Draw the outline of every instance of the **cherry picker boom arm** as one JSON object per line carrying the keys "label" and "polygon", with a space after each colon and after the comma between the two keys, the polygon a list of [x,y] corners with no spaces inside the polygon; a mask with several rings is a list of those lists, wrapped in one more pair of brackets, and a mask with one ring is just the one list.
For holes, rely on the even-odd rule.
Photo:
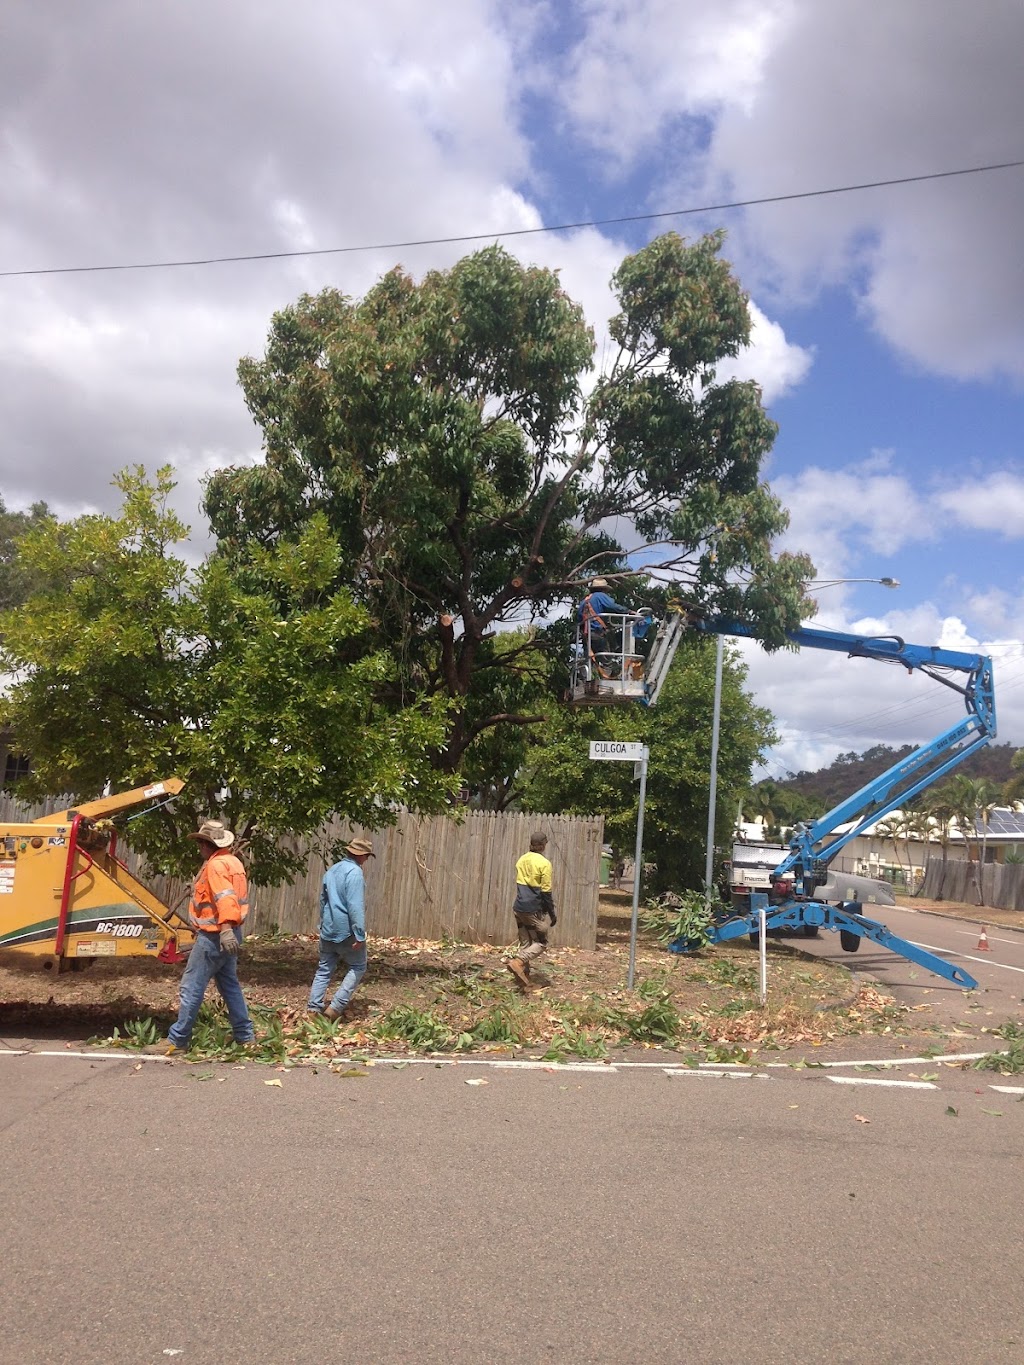
{"label": "cherry picker boom arm", "polygon": [[[962,968],[890,933],[885,926],[863,916],[857,900],[833,906],[813,900],[815,888],[823,883],[828,865],[840,850],[870,826],[944,776],[996,736],[996,722],[992,661],[988,656],[907,643],[897,636],[864,636],[815,628],[800,628],[786,633],[789,640],[798,646],[840,652],[849,656],[899,664],[910,672],[919,671],[962,695],[968,714],[931,741],[922,745],[812,823],[797,826],[775,875],[780,879],[788,872],[794,872],[793,896],[785,904],[769,906],[766,894],[752,893],[748,914],[731,916],[712,930],[712,942],[759,932],[763,909],[766,929],[804,927],[806,932],[816,932],[819,925],[839,932],[844,950],[856,951],[865,937],[965,988],[974,988],[978,983]],[[742,623],[722,618],[700,618],[690,613],[687,624],[706,633],[758,639],[756,632]],[[678,633],[644,683],[652,704],[678,644]]]}
{"label": "cherry picker boom arm", "polygon": [[[790,842],[790,852],[777,869],[777,876],[792,870],[803,876],[808,891],[840,849],[866,829],[940,779],[996,736],[996,723],[992,662],[987,656],[907,643],[895,636],[863,636],[812,628],[799,628],[786,634],[798,646],[841,652],[852,658],[865,658],[900,664],[910,672],[917,670],[963,695],[968,715],[902,759],[809,825],[799,826]],[[692,623],[702,631],[756,638],[755,632],[741,623],[719,619]],[[962,683],[948,674],[965,674]]]}

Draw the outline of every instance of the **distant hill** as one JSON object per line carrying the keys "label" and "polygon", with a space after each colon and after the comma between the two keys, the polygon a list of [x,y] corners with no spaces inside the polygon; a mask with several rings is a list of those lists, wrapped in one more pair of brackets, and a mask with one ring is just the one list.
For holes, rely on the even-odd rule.
{"label": "distant hill", "polygon": [[[775,786],[807,798],[816,809],[827,811],[915,750],[909,745],[894,749],[889,746],[877,745],[860,754],[850,753],[841,754],[826,768],[789,774],[773,781]],[[1001,787],[1012,777],[1011,762],[1018,747],[1010,744],[989,744],[957,766],[954,772],[978,780],[985,778]]]}

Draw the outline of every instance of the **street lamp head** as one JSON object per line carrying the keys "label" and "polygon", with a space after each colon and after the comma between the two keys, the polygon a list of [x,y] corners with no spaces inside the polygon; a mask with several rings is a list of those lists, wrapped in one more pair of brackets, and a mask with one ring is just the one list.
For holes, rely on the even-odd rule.
{"label": "street lamp head", "polygon": [[812,580],[804,585],[809,588],[821,588],[848,584],[867,583],[879,584],[888,588],[896,589],[900,587],[900,580],[887,576],[878,578],[859,577],[855,578],[838,578],[826,580]]}

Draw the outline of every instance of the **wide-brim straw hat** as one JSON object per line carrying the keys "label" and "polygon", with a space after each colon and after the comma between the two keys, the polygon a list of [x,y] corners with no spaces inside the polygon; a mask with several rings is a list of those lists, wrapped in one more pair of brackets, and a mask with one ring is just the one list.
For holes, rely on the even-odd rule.
{"label": "wide-brim straw hat", "polygon": [[591,589],[608,589],[609,585],[606,579],[599,577],[592,580],[590,585]]}
{"label": "wide-brim straw hat", "polygon": [[359,837],[348,842],[347,849],[348,854],[375,857],[371,839]]}
{"label": "wide-brim straw hat", "polygon": [[235,840],[235,835],[223,822],[210,819],[206,819],[197,831],[186,836],[196,840],[209,842],[218,848],[225,848],[231,846]]}

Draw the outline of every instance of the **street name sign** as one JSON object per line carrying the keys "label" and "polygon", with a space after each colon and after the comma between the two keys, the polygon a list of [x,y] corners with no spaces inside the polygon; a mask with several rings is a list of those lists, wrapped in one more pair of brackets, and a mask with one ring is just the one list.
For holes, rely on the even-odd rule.
{"label": "street name sign", "polygon": [[589,745],[589,759],[594,760],[640,762],[644,756],[644,744],[637,742],[605,741],[592,741]]}

